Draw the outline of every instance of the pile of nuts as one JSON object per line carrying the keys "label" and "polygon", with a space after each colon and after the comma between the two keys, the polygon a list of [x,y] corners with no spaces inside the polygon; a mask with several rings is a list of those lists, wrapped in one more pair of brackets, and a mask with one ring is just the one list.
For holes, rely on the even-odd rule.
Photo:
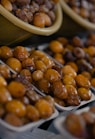
{"label": "pile of nuts", "polygon": [[1,59],[10,67],[18,73],[24,76],[29,82],[33,84],[41,91],[47,95],[51,95],[58,104],[64,106],[76,106],[80,105],[81,101],[85,100],[86,101],[90,100],[92,97],[92,93],[90,89],[91,85],[89,79],[80,74],[76,74],[78,73],[69,65],[65,65],[64,67],[61,67],[58,65],[49,57],[42,51],[33,49],[33,48],[28,51],[25,47],[21,46],[17,46],[13,49],[12,49],[7,46],[1,46],[0,49],[0,59]]}
{"label": "pile of nuts", "polygon": [[57,4],[58,0],[0,0],[1,5],[17,17],[25,22],[33,25],[39,27],[43,28],[44,27],[48,27],[52,25],[56,18],[56,2]]}
{"label": "pile of nuts", "polygon": [[91,23],[95,23],[95,0],[65,0],[65,1],[68,5],[69,6],[70,6],[73,11],[88,21],[93,22]]}
{"label": "pile of nuts", "polygon": [[78,73],[76,74],[81,74],[83,75],[90,80],[92,86],[95,87],[95,35],[94,33],[90,33],[85,39],[83,39],[77,36],[75,36],[70,39],[68,39],[64,37],[59,37],[56,39],[49,42],[51,43],[49,43],[47,48],[45,49],[43,50],[50,55],[60,63],[63,65],[68,65],[72,66],[72,68]]}
{"label": "pile of nuts", "polygon": [[45,119],[50,117],[54,112],[54,102],[53,98],[49,96],[43,97],[40,95],[38,93],[33,87],[31,87],[27,81],[25,81],[24,77],[18,77],[11,72],[8,66],[4,64],[0,64],[0,118],[11,125],[16,126],[22,126],[33,122],[38,121],[41,119]]}

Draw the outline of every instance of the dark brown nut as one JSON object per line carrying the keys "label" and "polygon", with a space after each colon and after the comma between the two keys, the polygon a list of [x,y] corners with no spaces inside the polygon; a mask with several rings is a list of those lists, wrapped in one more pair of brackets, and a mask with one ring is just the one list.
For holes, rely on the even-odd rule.
{"label": "dark brown nut", "polygon": [[84,59],[79,59],[81,60],[77,60],[77,64],[78,66],[79,72],[86,71],[90,72],[92,68],[92,66],[89,62]]}
{"label": "dark brown nut", "polygon": [[80,105],[81,101],[78,95],[76,96],[68,96],[68,98],[67,98],[65,103],[66,103],[67,106],[76,106]]}
{"label": "dark brown nut", "polygon": [[32,76],[30,70],[26,69],[22,69],[24,70],[21,70],[20,74],[24,76],[26,80],[29,80],[27,81],[32,82]]}
{"label": "dark brown nut", "polygon": [[50,103],[45,100],[45,99],[41,99],[37,101],[35,105],[35,106],[38,110],[40,114],[40,117],[43,118],[47,118],[51,116],[53,112],[53,110],[51,104],[48,104]]}
{"label": "dark brown nut", "polygon": [[75,36],[72,40],[72,44],[76,47],[83,47],[84,46],[82,41],[79,37]]}
{"label": "dark brown nut", "polygon": [[15,81],[11,81],[8,85],[8,87],[7,87],[11,95],[16,98],[23,97],[25,93],[26,89],[24,85],[22,83]]}
{"label": "dark brown nut", "polygon": [[41,97],[40,95],[33,90],[32,89],[28,89],[30,90],[27,90],[26,95],[29,99],[32,104],[36,103]]}
{"label": "dark brown nut", "polygon": [[50,92],[50,85],[49,81],[43,78],[44,79],[39,80],[37,83],[38,88],[43,92],[47,94]]}
{"label": "dark brown nut", "polygon": [[84,88],[78,88],[78,95],[80,96],[81,100],[90,100],[92,95],[92,94],[91,90]]}
{"label": "dark brown nut", "polygon": [[86,130],[85,126],[86,126],[84,119],[83,120],[82,116],[74,114],[75,113],[72,113],[68,115],[65,120],[64,124],[68,132],[72,134],[73,136],[78,137],[86,137]]}
{"label": "dark brown nut", "polygon": [[7,88],[2,86],[1,88],[0,86],[0,103],[2,104],[12,100],[12,98],[10,94],[10,93]]}
{"label": "dark brown nut", "polygon": [[18,73],[21,71],[22,67],[21,62],[16,58],[12,58],[14,57],[10,58],[6,61],[6,64],[10,67],[15,71]]}
{"label": "dark brown nut", "polygon": [[73,61],[77,60],[76,59],[76,58],[70,50],[67,50],[63,55],[66,62]]}
{"label": "dark brown nut", "polygon": [[26,105],[30,104],[30,101],[28,97],[26,96],[22,96],[24,97],[18,98],[22,103]]}
{"label": "dark brown nut", "polygon": [[27,58],[28,58],[29,54],[29,53],[25,47],[21,46],[17,46],[16,48],[15,46],[13,53],[14,57],[21,61],[22,61]]}
{"label": "dark brown nut", "polygon": [[0,57],[3,59],[7,59],[13,56],[13,54],[12,49],[7,46],[1,46],[0,49]]}
{"label": "dark brown nut", "polygon": [[60,105],[60,106],[64,106],[65,108],[66,105],[64,101],[63,100],[56,97],[54,97],[55,104],[56,103]]}
{"label": "dark brown nut", "polygon": [[28,23],[32,23],[33,17],[32,11],[31,13],[30,10],[26,10],[25,6],[24,8],[20,9],[16,9],[16,16],[22,20],[23,21]]}
{"label": "dark brown nut", "polygon": [[39,110],[38,112],[37,108],[31,105],[27,105],[26,108],[26,114],[27,118],[31,120],[32,121],[38,121],[40,117]]}
{"label": "dark brown nut", "polygon": [[21,119],[14,114],[13,113],[9,113],[5,115],[7,116],[4,117],[4,121],[13,126],[14,126],[18,127],[23,125],[23,123]]}
{"label": "dark brown nut", "polygon": [[7,101],[5,108],[7,112],[12,113],[18,116],[19,117],[24,117],[26,113],[26,108],[23,103],[18,100],[12,100],[8,102]]}
{"label": "dark brown nut", "polygon": [[60,99],[66,99],[68,97],[68,93],[66,88],[62,83],[61,81],[55,81],[57,82],[53,82],[52,87],[52,91],[55,97],[59,98]]}
{"label": "dark brown nut", "polygon": [[16,4],[20,6],[22,6],[30,4],[30,1],[32,0],[15,0]]}
{"label": "dark brown nut", "polygon": [[74,55],[78,58],[85,58],[85,53],[83,49],[79,47],[75,47],[73,51]]}
{"label": "dark brown nut", "polygon": [[11,74],[9,68],[5,65],[0,65],[0,75],[4,77],[5,79],[9,79],[11,76]]}

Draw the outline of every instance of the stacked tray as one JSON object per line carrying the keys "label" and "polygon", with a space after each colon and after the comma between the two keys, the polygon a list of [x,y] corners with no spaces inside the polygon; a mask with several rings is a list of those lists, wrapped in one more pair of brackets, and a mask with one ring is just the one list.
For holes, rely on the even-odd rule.
{"label": "stacked tray", "polygon": [[[25,77],[18,74],[12,69],[8,66],[1,60],[0,61],[0,75],[1,73],[0,80],[0,94],[1,92],[0,99],[1,104],[0,107],[0,118],[1,116],[0,123],[0,127],[6,131],[8,130],[18,132],[23,132],[28,130],[32,130],[33,128],[37,127],[43,123],[54,118],[58,116],[58,111],[54,108],[52,99],[50,96],[46,98],[41,96],[36,88],[25,79]],[[40,105],[36,103],[43,101],[42,104],[44,101],[44,106],[46,105],[47,108],[43,107],[41,107],[42,113],[43,113],[41,117],[41,111],[38,111],[36,104],[39,105],[38,107],[40,108]]]}
{"label": "stacked tray", "polygon": [[[53,58],[52,57],[41,50],[36,50],[36,49],[32,47],[33,48],[28,47],[26,48],[22,46],[18,46],[12,49],[8,47],[2,46],[0,49],[1,49],[2,53],[1,58],[3,61],[5,63],[18,74],[19,74],[24,76],[25,80],[28,80],[29,84],[30,84],[43,96],[45,96],[50,95],[55,101],[55,105],[58,110],[65,111],[70,111],[79,108],[79,107],[84,105],[95,100],[94,89],[92,90],[91,91],[90,86],[91,88],[89,80],[86,80],[86,85],[88,93],[87,92],[87,97],[84,99],[80,99],[80,98],[77,93],[78,86],[76,86],[76,87],[68,84],[69,88],[73,88],[74,90],[75,95],[74,96],[74,100],[72,97],[73,93],[72,96],[71,94],[70,101],[68,99],[66,89],[64,83],[62,83],[62,69],[64,72],[65,66],[63,66]],[[77,74],[72,68],[72,76],[76,77],[77,75]],[[7,57],[4,53],[4,49],[7,50]],[[52,85],[54,82],[59,83],[52,87]],[[11,50],[12,55],[8,55],[8,54]],[[60,88],[64,89],[61,91],[60,92]],[[55,90],[50,90],[48,90],[52,88]],[[40,49],[40,47],[37,47],[37,49]],[[58,88],[55,89],[55,87],[58,87]],[[75,83],[75,79],[73,79],[74,81]],[[43,44],[41,47],[44,46]],[[24,81],[23,78],[22,81]],[[59,86],[60,84],[60,87],[59,89]],[[54,70],[54,75],[53,73]],[[62,95],[60,94],[63,93]],[[62,99],[60,98],[63,97]],[[44,64],[43,62],[44,60]],[[52,78],[51,76],[52,74]],[[47,83],[45,84],[43,83]],[[73,99],[73,103],[72,101]],[[48,83],[48,86],[47,84]],[[57,92],[56,90],[57,89]]]}

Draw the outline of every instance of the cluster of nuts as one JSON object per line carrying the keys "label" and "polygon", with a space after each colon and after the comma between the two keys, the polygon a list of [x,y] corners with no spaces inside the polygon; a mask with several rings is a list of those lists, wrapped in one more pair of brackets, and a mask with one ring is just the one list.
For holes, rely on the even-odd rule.
{"label": "cluster of nuts", "polygon": [[58,65],[49,57],[43,52],[39,50],[31,49],[29,52],[25,47],[21,46],[17,46],[13,49],[12,49],[7,46],[1,46],[0,49],[0,58],[10,67],[15,71],[21,75],[23,75],[29,82],[33,84],[40,90],[48,95],[51,95],[57,103],[63,106],[75,106],[79,105],[84,99],[86,101],[91,99],[92,95],[92,93],[90,89],[91,85],[91,84],[88,78],[85,77],[81,74],[77,74],[77,73],[70,65],[66,65],[63,67],[61,67]]}
{"label": "cluster of nuts", "polygon": [[73,11],[88,21],[93,22],[91,23],[95,23],[95,0],[65,0],[65,1],[68,5],[69,6],[70,6]]}
{"label": "cluster of nuts", "polygon": [[95,87],[95,34],[92,33],[88,35],[87,38],[83,39],[78,37],[78,36],[73,37],[72,39],[68,39],[63,37],[59,37],[56,39],[49,42],[51,43],[49,43],[47,48],[43,50],[47,53],[57,60],[57,61],[63,65],[68,65],[72,66],[72,68],[78,73],[76,74],[81,74],[88,78],[90,81],[92,86]]}
{"label": "cluster of nuts", "polygon": [[69,134],[73,135],[74,138],[77,138],[82,139],[80,138],[87,139],[95,139],[95,106],[91,106],[93,107],[90,107],[88,111],[85,111],[79,114],[74,113],[70,113],[66,118],[63,124],[63,127],[67,130]]}
{"label": "cluster of nuts", "polygon": [[39,121],[37,120],[48,118],[54,113],[54,102],[53,98],[49,96],[43,97],[38,94],[33,87],[27,87],[28,82],[27,84],[24,80],[24,84],[23,82],[23,78],[19,77],[20,78],[15,77],[18,75],[13,76],[8,66],[3,64],[0,64],[0,118],[1,118],[8,123],[14,126],[22,126],[32,122]]}
{"label": "cluster of nuts", "polygon": [[9,11],[17,17],[25,22],[26,22],[35,26],[43,28],[44,27],[48,27],[52,25],[56,18],[56,11],[55,13],[56,7],[56,3],[59,1],[57,0],[0,0],[1,5],[2,5]]}

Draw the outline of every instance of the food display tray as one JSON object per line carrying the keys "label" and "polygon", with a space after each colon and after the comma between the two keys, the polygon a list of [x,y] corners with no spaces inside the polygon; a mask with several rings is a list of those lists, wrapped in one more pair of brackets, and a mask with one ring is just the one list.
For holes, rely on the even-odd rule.
{"label": "food display tray", "polygon": [[[73,139],[80,139],[78,138],[73,136],[65,129],[63,124],[66,118],[67,117],[63,115],[61,116],[60,116],[56,119],[54,121],[54,126],[57,130],[64,138]],[[81,114],[83,112],[87,112],[89,109],[89,107],[85,107],[85,108],[75,111],[76,114]]]}

